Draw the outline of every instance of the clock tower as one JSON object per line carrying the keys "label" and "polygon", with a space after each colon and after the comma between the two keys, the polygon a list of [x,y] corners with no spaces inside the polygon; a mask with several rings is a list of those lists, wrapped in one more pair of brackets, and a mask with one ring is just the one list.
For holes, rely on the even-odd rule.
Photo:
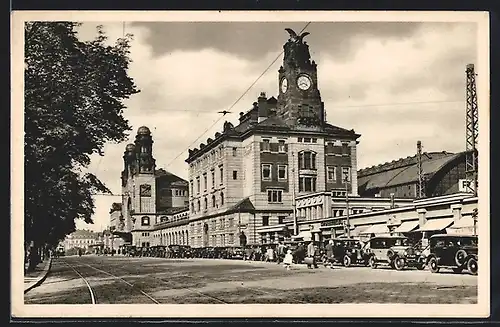
{"label": "clock tower", "polygon": [[293,30],[286,28],[291,36],[284,46],[284,55],[283,64],[279,70],[279,91],[277,107],[277,115],[283,119],[288,125],[292,126],[301,125],[313,127],[321,127],[324,121],[324,105],[322,103],[317,81],[317,67],[315,62],[310,59],[309,45],[302,39],[310,33],[304,32],[299,36]]}

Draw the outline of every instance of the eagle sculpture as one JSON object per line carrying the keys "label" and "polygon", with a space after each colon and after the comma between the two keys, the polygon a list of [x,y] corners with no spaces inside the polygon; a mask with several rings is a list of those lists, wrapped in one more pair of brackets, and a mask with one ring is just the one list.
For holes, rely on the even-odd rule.
{"label": "eagle sculpture", "polygon": [[290,28],[285,28],[285,29],[290,35],[290,40],[294,42],[301,43],[304,37],[310,34],[309,32],[305,32],[298,36],[297,33]]}

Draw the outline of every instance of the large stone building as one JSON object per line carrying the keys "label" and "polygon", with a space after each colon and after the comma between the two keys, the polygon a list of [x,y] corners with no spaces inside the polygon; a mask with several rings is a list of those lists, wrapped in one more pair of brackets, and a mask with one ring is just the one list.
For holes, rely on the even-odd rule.
{"label": "large stone building", "polygon": [[357,169],[356,148],[360,135],[351,130],[329,124],[325,118],[325,110],[320,94],[317,76],[317,65],[310,58],[308,45],[299,37],[292,36],[285,45],[283,63],[278,72],[279,93],[277,99],[262,92],[248,113],[240,113],[239,124],[235,126],[229,122],[224,123],[223,130],[194,149],[190,149],[188,158],[190,191],[190,219],[189,226],[190,244],[195,247],[240,245],[246,243],[261,243],[255,228],[268,224],[276,224],[289,218],[293,211],[292,199],[296,196],[321,191],[347,191],[352,195],[357,195]]}
{"label": "large stone building", "polygon": [[113,204],[110,212],[111,226],[115,234],[120,236],[130,244],[138,246],[150,246],[153,242],[153,233],[156,225],[170,218],[172,209],[177,212],[187,210],[188,200],[188,182],[179,177],[162,169],[157,169],[152,149],[153,141],[150,129],[142,125],[138,130],[134,144],[127,144],[123,158],[124,162],[124,169],[122,173],[122,204]]}

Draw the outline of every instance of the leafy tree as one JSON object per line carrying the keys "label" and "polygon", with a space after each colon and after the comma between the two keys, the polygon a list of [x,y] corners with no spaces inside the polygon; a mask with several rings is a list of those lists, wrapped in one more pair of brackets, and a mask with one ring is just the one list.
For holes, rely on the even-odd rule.
{"label": "leafy tree", "polygon": [[122,142],[131,128],[123,114],[125,107],[123,100],[138,92],[133,80],[128,76],[130,35],[118,40],[114,45],[106,44],[107,37],[100,26],[97,30],[95,39],[91,41],[78,40],[77,29],[80,24],[71,22],[30,22],[25,24],[25,213],[25,244],[33,244],[37,247],[46,245],[54,246],[68,234],[75,230],[75,219],[81,219],[91,224],[95,206],[92,195],[97,192],[109,192],[106,186],[93,174],[81,172],[90,164],[90,157],[94,152],[103,155],[103,147],[108,142]]}

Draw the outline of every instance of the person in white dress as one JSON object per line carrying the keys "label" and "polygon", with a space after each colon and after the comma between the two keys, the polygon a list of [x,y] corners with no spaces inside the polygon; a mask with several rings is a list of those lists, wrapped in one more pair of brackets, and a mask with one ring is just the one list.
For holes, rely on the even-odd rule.
{"label": "person in white dress", "polygon": [[292,266],[293,258],[292,251],[290,250],[288,250],[283,260],[284,265],[287,270],[290,270],[291,264]]}

